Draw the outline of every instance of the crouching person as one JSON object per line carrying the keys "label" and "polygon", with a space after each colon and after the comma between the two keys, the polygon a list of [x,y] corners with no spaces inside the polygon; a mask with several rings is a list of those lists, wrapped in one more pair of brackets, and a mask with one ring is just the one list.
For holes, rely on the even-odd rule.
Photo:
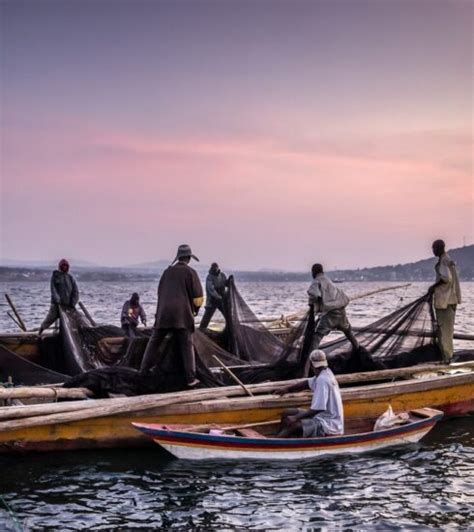
{"label": "crouching person", "polygon": [[294,437],[300,437],[309,438],[339,435],[343,434],[344,428],[344,418],[342,401],[339,386],[333,372],[329,369],[325,353],[321,350],[313,350],[309,358],[314,376],[302,382],[286,388],[280,391],[281,395],[294,391],[300,391],[309,388],[314,392],[310,410],[288,409],[282,413],[280,430],[277,436],[281,438]]}

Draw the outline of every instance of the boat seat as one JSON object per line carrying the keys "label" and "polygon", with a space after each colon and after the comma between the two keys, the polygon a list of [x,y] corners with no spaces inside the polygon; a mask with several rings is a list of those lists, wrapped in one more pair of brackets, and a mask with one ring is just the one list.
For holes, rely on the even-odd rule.
{"label": "boat seat", "polygon": [[250,428],[240,428],[235,430],[240,435],[251,438],[263,439],[267,438],[264,435]]}

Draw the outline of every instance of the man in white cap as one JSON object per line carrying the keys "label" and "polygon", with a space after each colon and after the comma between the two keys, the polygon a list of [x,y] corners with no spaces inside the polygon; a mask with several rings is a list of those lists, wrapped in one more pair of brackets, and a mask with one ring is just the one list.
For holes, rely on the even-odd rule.
{"label": "man in white cap", "polygon": [[344,418],[342,401],[338,383],[333,373],[329,368],[324,351],[316,349],[312,351],[309,358],[314,376],[299,383],[285,388],[278,393],[282,395],[293,391],[300,391],[309,388],[314,392],[310,410],[288,409],[282,413],[280,430],[277,437],[283,438],[296,436],[305,438],[330,436],[343,434],[344,428]]}
{"label": "man in white cap", "polygon": [[182,357],[187,385],[191,388],[201,384],[196,375],[196,366],[193,341],[193,333],[195,328],[194,319],[203,303],[203,292],[201,283],[196,271],[189,266],[190,259],[200,260],[192,252],[189,245],[183,244],[178,247],[178,251],[173,264],[166,269],[161,276],[158,288],[158,299],[155,324],[141,363],[140,372],[149,371],[156,363],[160,346],[166,336],[170,334],[174,337],[175,343]]}

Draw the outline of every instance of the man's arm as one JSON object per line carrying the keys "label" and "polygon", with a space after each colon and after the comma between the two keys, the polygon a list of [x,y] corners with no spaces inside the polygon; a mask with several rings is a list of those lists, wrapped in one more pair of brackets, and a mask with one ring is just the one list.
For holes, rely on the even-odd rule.
{"label": "man's arm", "polygon": [[433,293],[436,287],[441,286],[439,285],[450,283],[452,280],[452,275],[448,264],[446,260],[441,260],[439,264],[439,268],[438,272],[439,278],[431,287],[430,285],[428,292]]}
{"label": "man's arm", "polygon": [[314,306],[315,312],[319,312],[322,306],[322,295],[321,288],[318,282],[316,281],[312,283],[307,292],[308,294],[308,304]]}
{"label": "man's arm", "polygon": [[208,295],[217,300],[220,301],[222,298],[215,288],[213,281],[210,275],[209,274],[206,280],[206,291]]}
{"label": "man's arm", "polygon": [[141,304],[139,307],[139,314],[142,322],[146,327],[146,320],[147,322],[146,314]]}
{"label": "man's arm", "polygon": [[51,277],[50,288],[51,286],[51,294],[53,303],[58,304],[60,303],[60,298],[59,294],[56,289],[54,282],[54,273]]}
{"label": "man's arm", "polygon": [[302,419],[313,417],[319,413],[324,411],[322,410],[316,410],[311,409],[307,410],[301,411],[294,415],[287,418],[293,423]]}
{"label": "man's arm", "polygon": [[281,396],[292,392],[302,391],[308,389],[309,389],[308,379],[306,379],[301,382],[296,383],[285,387],[280,389],[275,392],[276,394]]}
{"label": "man's arm", "polygon": [[123,306],[122,308],[121,315],[121,321],[129,321],[128,316],[128,301],[126,301]]}

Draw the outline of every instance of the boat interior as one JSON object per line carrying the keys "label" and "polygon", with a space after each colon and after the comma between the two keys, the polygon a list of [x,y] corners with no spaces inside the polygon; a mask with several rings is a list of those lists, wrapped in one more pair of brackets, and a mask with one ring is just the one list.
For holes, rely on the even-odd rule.
{"label": "boat interior", "polygon": [[[164,428],[176,431],[216,435],[233,435],[251,438],[266,438],[275,437],[279,429],[280,423],[279,419],[265,422],[237,425],[178,425],[162,426]],[[345,428],[344,435],[352,435],[373,432],[375,423],[377,418],[356,419],[345,420]],[[406,425],[432,417],[440,412],[434,409],[428,408],[421,408],[406,412],[407,415],[402,417],[395,425]]]}

